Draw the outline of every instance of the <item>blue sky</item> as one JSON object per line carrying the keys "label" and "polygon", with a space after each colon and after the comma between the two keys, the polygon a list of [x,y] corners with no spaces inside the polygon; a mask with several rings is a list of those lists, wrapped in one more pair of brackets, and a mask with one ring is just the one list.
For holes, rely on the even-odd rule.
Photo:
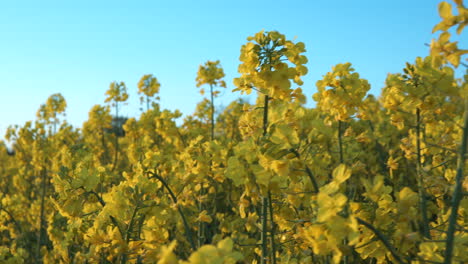
{"label": "blue sky", "polygon": [[[208,60],[220,60],[225,71],[228,87],[217,101],[217,105],[226,105],[241,95],[230,91],[234,88],[231,80],[238,76],[237,72],[239,52],[247,37],[261,30],[278,30],[290,39],[295,37],[306,44],[309,73],[304,79],[303,89],[306,93],[309,105],[313,104],[311,96],[316,91],[315,82],[337,63],[351,62],[361,77],[368,79],[372,86],[371,93],[378,95],[388,73],[400,72],[406,61],[413,62],[417,56],[426,56],[429,49],[424,45],[437,36],[431,34],[432,27],[439,21],[437,10],[438,0],[402,0],[382,1],[368,0],[352,1],[346,0],[324,1],[311,0],[227,1],[117,1],[18,1],[0,2],[0,88],[1,94],[0,113],[0,136],[10,124],[22,124],[26,121],[34,119],[37,109],[52,94],[60,91],[67,101],[67,121],[78,127],[87,119],[89,109],[96,104],[104,104],[105,94],[111,81],[125,81],[130,94],[129,104],[123,107],[123,114],[130,117],[139,115],[139,104],[136,84],[142,75],[151,73],[157,77],[162,85],[160,94],[162,108],[181,110],[185,114],[191,114],[202,97],[194,84],[198,66]],[[460,47],[466,47],[466,36],[461,36]]]}

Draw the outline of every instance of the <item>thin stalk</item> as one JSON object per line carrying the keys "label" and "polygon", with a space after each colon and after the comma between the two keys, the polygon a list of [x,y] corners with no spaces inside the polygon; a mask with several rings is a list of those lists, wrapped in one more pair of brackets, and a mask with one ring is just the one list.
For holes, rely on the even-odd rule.
{"label": "thin stalk", "polygon": [[[382,146],[379,142],[377,138],[375,138],[374,143],[375,141],[375,146],[374,148],[376,153],[378,153],[379,163],[382,169],[382,171],[386,171],[387,169],[386,161],[387,159],[385,156],[385,151],[383,151],[383,147]],[[375,131],[374,125],[373,125],[371,120],[367,120],[367,124],[368,123],[371,130],[374,135],[375,136],[376,136]]]}
{"label": "thin stalk", "polygon": [[105,138],[105,133],[103,128],[101,128],[101,141],[102,147],[104,150],[104,162],[106,163],[110,161],[108,149],[106,145]]}
{"label": "thin stalk", "polygon": [[339,153],[340,163],[344,163],[343,145],[342,138],[342,126],[343,124],[341,120],[338,120],[338,135]]}
{"label": "thin stalk", "polygon": [[[125,237],[125,234],[119,224],[116,218],[111,215],[109,215],[109,217],[114,225],[115,226],[116,226],[119,232],[122,237]],[[99,194],[93,191],[90,191],[89,194],[93,194],[97,199],[100,204],[104,207],[106,204],[105,202]]]}
{"label": "thin stalk", "polygon": [[[318,193],[319,189],[317,182],[312,172],[309,167],[305,164],[304,164],[307,175],[308,175],[311,182],[313,186],[315,191],[314,193]],[[299,159],[300,159],[300,155],[298,151],[292,148],[292,149],[289,150]]]}
{"label": "thin stalk", "polygon": [[149,101],[149,97],[150,96],[146,95],[146,100],[147,108],[147,112],[149,109],[149,103],[150,99]]}
{"label": "thin stalk", "polygon": [[[214,137],[215,121],[214,116],[215,112],[214,103],[214,99],[213,86],[214,85],[210,84],[210,121],[211,125],[210,130],[210,135],[211,141],[214,141]],[[205,242],[205,235],[206,223],[200,221],[198,225],[199,226],[198,231],[198,244],[200,248]],[[204,206],[203,201],[204,200],[200,199],[199,206],[199,210],[201,213],[204,209]],[[200,195],[202,198],[205,193],[205,189],[204,191],[203,183],[200,191]],[[210,159],[210,174],[211,172],[212,160],[212,156]]]}
{"label": "thin stalk", "polygon": [[[1,201],[0,203],[0,211],[4,211],[10,218],[11,220],[14,224],[17,229],[18,233],[22,234],[22,229],[20,224],[19,223],[15,218],[11,212],[2,206]],[[6,191],[2,193],[2,197],[0,197],[0,201],[7,195],[6,194],[7,191]],[[4,186],[9,186],[9,184],[10,180],[8,176],[7,180],[7,184]]]}
{"label": "thin stalk", "polygon": [[214,101],[213,86],[214,85],[210,84],[210,88],[211,102],[210,106],[211,108],[210,114],[211,124],[211,141],[215,140],[214,139],[214,128],[215,124],[214,117],[214,110],[215,112],[214,105]]}
{"label": "thin stalk", "polygon": [[266,136],[267,132],[268,124],[268,108],[269,96],[267,95],[265,95],[264,104],[263,122],[263,136]]}
{"label": "thin stalk", "polygon": [[39,221],[40,221],[37,245],[36,252],[36,263],[41,263],[42,261],[41,253],[40,252],[45,232],[44,227],[45,203],[45,199],[47,188],[47,182],[46,184],[47,176],[46,171],[43,169],[41,172],[42,183],[41,192],[41,197],[40,216]]}
{"label": "thin stalk", "polygon": [[[343,141],[343,137],[342,132],[343,122],[340,120],[338,120],[338,139],[339,151],[339,155],[340,163],[343,164],[344,162],[344,158]],[[343,258],[343,262],[344,264],[348,264],[348,257],[346,254]],[[345,245],[349,244],[347,238],[344,238],[342,242]],[[348,207],[347,205],[344,209],[344,212],[347,217],[348,214]],[[346,190],[348,189],[346,185]]]}
{"label": "thin stalk", "polygon": [[271,194],[270,190],[269,192],[268,190],[269,209],[271,225],[270,235],[271,237],[271,256],[272,264],[276,264],[276,248],[275,239],[276,225],[274,221],[273,210]]}
{"label": "thin stalk", "polygon": [[[204,231],[205,223],[201,221],[199,221],[198,224],[198,230],[197,234],[198,240],[198,247],[200,247],[204,245],[205,240]],[[203,200],[202,198],[204,194],[204,190],[203,183],[201,183],[202,185],[199,195],[200,195],[199,206],[199,213],[201,213],[204,209]]]}
{"label": "thin stalk", "polygon": [[2,207],[1,206],[0,211],[4,211],[10,218],[11,220],[14,224],[16,228],[20,234],[22,233],[22,229],[21,226],[11,213],[12,212],[10,212],[6,209]]}
{"label": "thin stalk", "polygon": [[155,173],[151,172],[148,173],[152,175],[151,179],[152,178],[155,178],[162,182],[163,186],[166,188],[169,193],[170,196],[173,201],[177,206],[178,211],[182,219],[184,226],[186,234],[187,239],[189,242],[193,250],[197,250],[194,242],[192,238],[192,233],[185,216],[180,205],[178,204],[177,203],[177,198],[174,193],[170,188],[167,183],[162,177]]}
{"label": "thin stalk", "polygon": [[118,130],[116,134],[115,135],[115,152],[113,165],[111,171],[114,171],[117,165],[118,157],[119,148],[118,135],[121,131],[120,130],[120,122],[118,114],[118,104],[116,101],[116,118],[115,116],[117,123],[117,128]]}
{"label": "thin stalk", "polygon": [[56,133],[56,129],[57,123],[59,121],[55,120],[54,119],[53,126],[53,135],[57,134]]}
{"label": "thin stalk", "polygon": [[[138,204],[134,209],[132,214],[131,219],[127,228],[124,239],[125,239],[127,245],[129,244],[130,240],[131,232],[133,228],[135,218],[139,208]],[[121,260],[121,264],[125,264],[127,261],[128,256],[125,252],[122,256]]]}
{"label": "thin stalk", "polygon": [[267,233],[268,209],[268,198],[263,196],[262,201],[262,222],[261,237],[262,255],[261,260],[261,264],[265,264],[267,262],[268,250],[267,245],[268,241],[267,237]]}
{"label": "thin stalk", "polygon": [[[268,217],[268,213],[269,201],[268,197],[263,197],[262,200],[262,215],[261,217],[262,221],[261,226],[262,224],[261,237],[262,251],[261,264],[265,264],[267,259],[268,253],[267,243],[268,243],[267,233]],[[263,128],[263,136],[266,136],[267,132],[268,122],[268,108],[269,96],[265,94],[264,103]],[[272,241],[272,245],[274,243],[273,239]]]}
{"label": "thin stalk", "polygon": [[138,205],[134,208],[132,215],[132,216],[126,231],[126,235],[125,239],[128,244],[130,241],[131,231],[132,233],[134,222],[135,224],[135,218],[138,211],[140,209]]}
{"label": "thin stalk", "polygon": [[423,180],[422,169],[421,170],[422,165],[421,144],[421,125],[420,110],[419,107],[416,111],[416,119],[417,125],[416,123],[417,149],[417,170],[418,186],[419,204],[421,212],[422,218],[422,233],[426,238],[431,239],[429,228],[429,223],[427,213],[427,204]]}
{"label": "thin stalk", "polygon": [[139,239],[141,238],[141,234],[143,225],[146,217],[146,215],[142,215],[139,220],[138,226],[138,230],[136,238]]}
{"label": "thin stalk", "polygon": [[[215,115],[214,101],[213,84],[210,84],[210,137],[211,141],[214,141],[214,132],[215,126],[214,113]],[[198,230],[197,234],[198,240],[198,247],[200,247],[205,243],[206,237],[205,238],[206,223],[199,221],[198,226]],[[204,187],[202,182],[202,186],[199,193],[200,197],[199,206],[199,212],[201,213],[204,209],[203,196],[205,193]],[[212,157],[210,157],[210,174],[212,174]]]}
{"label": "thin stalk", "polygon": [[468,144],[468,98],[465,102],[464,125],[463,129],[462,140],[458,157],[457,166],[457,171],[455,180],[455,184],[452,199],[452,206],[451,213],[449,219],[449,226],[448,226],[446,243],[444,264],[450,264],[452,260],[453,256],[454,243],[455,233],[457,221],[458,211],[463,195],[462,185],[464,176],[464,165],[465,163]]}
{"label": "thin stalk", "polygon": [[398,263],[403,264],[408,263],[403,261],[401,257],[398,255],[397,251],[385,236],[381,231],[376,228],[371,224],[357,217],[356,216],[356,220],[357,220],[359,224],[363,225],[372,231],[376,236],[384,245],[387,248]]}

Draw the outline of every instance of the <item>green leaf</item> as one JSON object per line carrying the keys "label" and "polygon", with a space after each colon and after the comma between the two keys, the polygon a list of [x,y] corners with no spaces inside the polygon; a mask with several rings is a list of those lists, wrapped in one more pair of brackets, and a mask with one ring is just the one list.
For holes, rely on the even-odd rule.
{"label": "green leaf", "polygon": [[88,191],[93,190],[99,183],[100,179],[95,171],[90,173],[87,171],[82,175],[83,179],[83,187]]}
{"label": "green leaf", "polygon": [[228,160],[227,168],[226,173],[226,177],[232,180],[235,186],[239,186],[243,184],[244,178],[243,174],[245,173],[243,169],[243,166],[237,157],[230,157]]}
{"label": "green leaf", "polygon": [[273,143],[282,145],[285,148],[290,148],[290,147],[299,143],[299,138],[297,132],[290,126],[283,124],[277,126],[276,127],[270,139]]}

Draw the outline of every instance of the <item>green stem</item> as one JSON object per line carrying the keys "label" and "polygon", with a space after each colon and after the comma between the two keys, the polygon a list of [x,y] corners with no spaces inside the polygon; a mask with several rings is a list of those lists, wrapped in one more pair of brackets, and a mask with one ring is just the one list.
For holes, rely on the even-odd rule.
{"label": "green stem", "polygon": [[105,133],[103,128],[101,128],[101,141],[102,147],[104,150],[103,157],[104,161],[102,161],[106,163],[110,162],[109,151],[106,144],[105,139]]}
{"label": "green stem", "polygon": [[149,96],[146,95],[147,111],[149,110],[149,103],[150,99],[149,101]]}
{"label": "green stem", "polygon": [[139,209],[139,208],[138,204],[134,209],[132,214],[131,219],[127,228],[125,238],[126,242],[129,243],[132,230],[133,230],[133,227],[136,215]]}
{"label": "green stem", "polygon": [[268,191],[269,211],[270,215],[271,227],[270,233],[271,243],[271,256],[272,264],[276,264],[276,248],[275,239],[276,225],[274,221],[273,207],[272,204],[271,193],[272,192]]}
{"label": "green stem", "polygon": [[341,120],[338,120],[338,135],[339,153],[340,163],[344,163],[343,150],[342,133],[342,125],[343,125]]}
{"label": "green stem", "polygon": [[[8,216],[14,224],[17,229],[18,233],[20,234],[23,232],[21,226],[17,220],[15,218],[11,212],[5,208],[3,206],[1,202],[6,195],[7,191],[6,189],[3,193],[2,191],[2,197],[0,197],[0,211],[4,211]],[[8,177],[5,186],[10,186],[10,178],[7,176]]]}
{"label": "green stem", "polygon": [[46,184],[47,177],[46,172],[44,169],[41,171],[42,185],[41,201],[40,210],[40,214],[39,221],[40,221],[38,237],[36,252],[36,263],[41,263],[42,261],[41,252],[40,252],[45,233],[44,225],[45,219],[44,221],[45,213],[45,199],[47,187],[47,182]]}
{"label": "green stem", "polygon": [[167,190],[168,191],[170,196],[173,201],[177,206],[178,211],[182,219],[184,226],[186,234],[187,239],[189,242],[193,250],[197,250],[194,242],[192,238],[192,233],[185,216],[180,205],[178,204],[177,203],[177,198],[166,182],[161,176],[156,173],[152,172],[147,172],[153,176],[150,178],[155,178],[159,180]]}
{"label": "green stem", "polygon": [[382,232],[373,226],[369,223],[357,217],[356,216],[356,220],[357,220],[359,224],[363,225],[372,231],[376,236],[384,245],[390,252],[397,262],[401,264],[407,263],[402,260],[402,258],[398,255],[397,251],[385,236]]}
{"label": "green stem", "polygon": [[262,220],[261,239],[262,251],[261,264],[265,264],[267,259],[268,254],[267,243],[267,225],[268,211],[267,213],[268,205],[268,198],[263,196],[262,201]]}
{"label": "green stem", "polygon": [[265,95],[264,104],[263,122],[263,135],[264,137],[267,133],[268,125],[268,109],[269,103],[268,105],[269,100],[269,96],[267,95]]}
{"label": "green stem", "polygon": [[[125,236],[125,234],[119,224],[116,218],[111,215],[109,215],[109,219],[110,218],[112,223],[116,226],[122,238],[126,237]],[[106,203],[99,194],[93,191],[90,191],[87,193],[92,194],[97,198],[97,199],[100,204],[104,207],[106,204]]]}
{"label": "green stem", "polygon": [[466,99],[465,102],[464,125],[463,129],[462,140],[458,157],[457,168],[454,190],[452,198],[452,206],[451,213],[449,219],[449,226],[448,226],[446,243],[444,264],[450,264],[452,260],[453,256],[455,233],[456,225],[457,221],[458,211],[463,195],[462,185],[464,176],[463,172],[465,163],[468,144],[468,99]]}
{"label": "green stem", "polygon": [[[129,244],[130,240],[131,232],[133,228],[135,218],[138,210],[139,210],[139,206],[137,205],[134,209],[132,214],[131,219],[127,228],[124,239],[125,239],[127,245]],[[128,256],[125,252],[122,256],[121,260],[121,264],[125,264],[127,261]]]}
{"label": "green stem", "polygon": [[[210,84],[210,135],[211,141],[214,141],[214,132],[215,126],[214,113],[215,115],[214,101],[213,84]],[[204,244],[206,240],[205,233],[206,227],[206,223],[199,221],[198,226],[198,234],[197,232],[198,240],[198,247],[200,247]],[[203,196],[205,192],[203,185],[203,181],[201,184],[202,186],[200,190],[199,212],[201,213],[204,209]],[[212,157],[210,157],[210,174],[212,174]]]}
{"label": "green stem", "polygon": [[59,121],[55,120],[53,122],[53,135],[57,134],[56,133],[56,129],[57,123]]}
{"label": "green stem", "polygon": [[121,131],[120,130],[120,122],[118,114],[118,104],[116,101],[116,118],[115,116],[117,123],[117,133],[115,133],[115,152],[113,165],[111,171],[114,171],[117,165],[119,148],[119,140],[118,142],[119,135]]}
{"label": "green stem", "polygon": [[11,212],[10,212],[6,209],[2,207],[0,207],[0,211],[4,211],[8,216],[14,224],[18,232],[19,233],[21,234],[22,233],[22,229],[20,224],[19,223],[14,217]]}
{"label": "green stem", "polygon": [[[204,222],[200,221],[198,223],[198,230],[197,234],[198,240],[198,247],[200,247],[205,244],[204,227],[205,227]],[[203,200],[204,190],[203,183],[201,183],[202,186],[199,193],[200,200],[199,201],[199,213],[201,213],[204,209]]]}
{"label": "green stem", "polygon": [[429,223],[427,213],[427,204],[425,191],[424,186],[422,171],[421,167],[422,167],[421,143],[421,128],[420,124],[421,124],[420,110],[419,107],[416,111],[416,117],[417,121],[416,125],[417,149],[417,172],[418,186],[419,204],[421,212],[422,218],[422,234],[429,239],[431,239],[429,228]]}
{"label": "green stem", "polygon": [[215,124],[214,119],[214,110],[215,112],[214,105],[214,101],[213,86],[214,85],[210,84],[210,88],[211,102],[210,106],[211,108],[210,114],[211,124],[211,139],[213,142],[214,138],[214,128]]}
{"label": "green stem", "polygon": [[[265,264],[267,259],[268,253],[267,243],[268,243],[267,233],[268,217],[268,213],[269,201],[268,197],[263,197],[262,200],[262,220],[261,239],[262,251],[261,264]],[[263,136],[266,136],[267,132],[268,124],[268,106],[269,96],[265,94],[264,101],[264,105],[263,126]]]}
{"label": "green stem", "polygon": [[[338,120],[338,137],[339,151],[339,155],[340,163],[343,164],[344,162],[344,158],[343,141],[342,137],[343,137],[342,133],[343,127],[343,122],[340,120]],[[348,257],[346,254],[343,258],[343,262],[344,264],[348,264]],[[347,238],[344,238],[343,240],[343,244],[346,245],[348,244]],[[345,214],[348,215],[348,208],[347,205],[344,209]],[[346,185],[346,190],[348,189]]]}
{"label": "green stem", "polygon": [[[304,164],[307,175],[308,175],[311,182],[314,188],[316,194],[317,192],[318,194],[319,188],[317,182],[312,172],[309,167],[305,164]],[[300,155],[298,151],[292,148],[289,150],[299,159],[300,159]]]}

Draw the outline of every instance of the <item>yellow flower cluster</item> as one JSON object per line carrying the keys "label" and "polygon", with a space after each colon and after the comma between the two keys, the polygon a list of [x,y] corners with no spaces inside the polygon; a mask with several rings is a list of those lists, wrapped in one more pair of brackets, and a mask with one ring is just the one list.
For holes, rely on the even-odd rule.
{"label": "yellow flower cluster", "polygon": [[366,79],[361,79],[358,73],[354,72],[354,68],[351,67],[351,63],[346,63],[342,64],[339,64],[333,67],[331,72],[327,73],[322,80],[317,81],[316,85],[319,92],[313,95],[313,99],[318,102],[316,107],[330,114],[335,120],[346,121],[360,110],[364,97],[370,88],[370,86]]}
{"label": "yellow flower cluster", "polygon": [[117,83],[115,81],[110,84],[109,91],[108,89],[106,93],[107,97],[104,102],[116,101],[114,102],[123,102],[127,100],[128,99],[128,95],[126,86],[124,82]]}
{"label": "yellow flower cluster", "polygon": [[233,80],[236,87],[233,91],[239,91],[249,94],[254,89],[272,98],[288,101],[294,98],[303,98],[300,88],[292,89],[291,79],[298,85],[302,85],[301,76],[307,74],[307,67],[303,65],[307,63],[307,57],[301,54],[306,51],[304,43],[300,42],[296,43],[286,39],[284,35],[276,31],[267,32],[261,31],[252,37],[246,38],[249,42],[242,46],[240,58],[241,62],[238,69],[241,76]]}
{"label": "yellow flower cluster", "polygon": [[142,93],[147,96],[151,97],[158,93],[161,85],[158,81],[156,77],[155,77],[151,74],[147,74],[142,77],[138,83],[138,93]]}
{"label": "yellow flower cluster", "polygon": [[[211,86],[218,86],[226,88],[226,84],[224,80],[221,79],[225,76],[223,69],[221,68],[220,61],[218,60],[216,61],[207,61],[204,65],[200,65],[198,70],[196,80],[197,84],[197,88],[205,84],[207,84]],[[204,90],[202,88],[201,93],[202,93],[202,95]]]}

